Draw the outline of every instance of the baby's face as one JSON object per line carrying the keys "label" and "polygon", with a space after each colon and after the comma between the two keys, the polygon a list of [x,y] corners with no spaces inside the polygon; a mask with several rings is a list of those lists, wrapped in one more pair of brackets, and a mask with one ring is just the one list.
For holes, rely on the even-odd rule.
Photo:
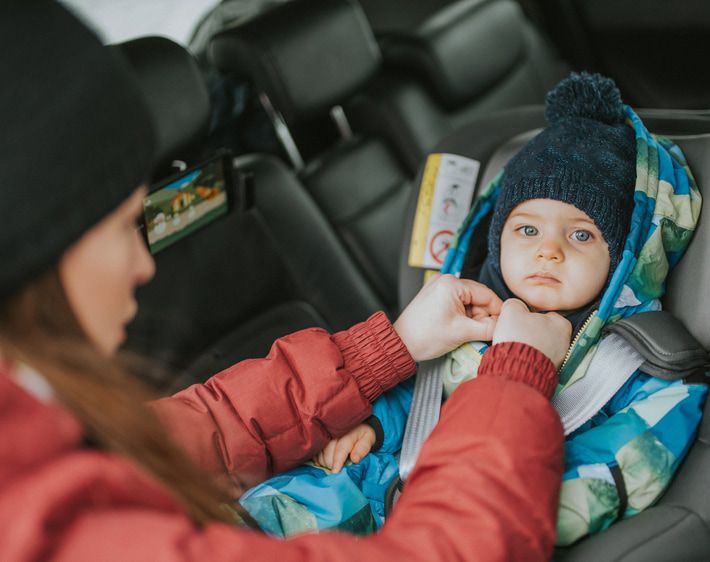
{"label": "baby's face", "polygon": [[535,310],[548,311],[570,311],[588,304],[600,293],[606,282],[610,265],[608,247],[600,232],[588,215],[572,205],[551,199],[535,199],[526,201],[514,208],[507,219],[502,230],[500,264],[505,283],[512,292]]}

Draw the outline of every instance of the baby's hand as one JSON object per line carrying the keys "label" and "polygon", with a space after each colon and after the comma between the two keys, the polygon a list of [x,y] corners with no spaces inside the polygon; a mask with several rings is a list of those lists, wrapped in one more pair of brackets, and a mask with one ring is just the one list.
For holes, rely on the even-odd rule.
{"label": "baby's hand", "polygon": [[331,440],[321,452],[313,458],[313,462],[317,465],[326,468],[330,468],[333,473],[337,473],[341,470],[349,455],[352,462],[356,463],[363,459],[371,450],[376,441],[376,437],[375,430],[370,426],[366,424],[361,424],[339,438]]}

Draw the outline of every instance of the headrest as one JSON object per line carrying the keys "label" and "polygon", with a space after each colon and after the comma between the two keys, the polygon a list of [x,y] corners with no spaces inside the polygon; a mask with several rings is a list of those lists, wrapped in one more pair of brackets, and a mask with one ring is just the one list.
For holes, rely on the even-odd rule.
{"label": "headrest", "polygon": [[177,158],[186,158],[185,152],[205,141],[209,124],[210,110],[209,94],[203,77],[193,57],[186,49],[170,40],[162,37],[144,37],[113,46],[122,53],[134,70],[154,121],[157,139],[156,171]]}
{"label": "headrest", "polygon": [[290,124],[328,109],[343,102],[369,79],[379,67],[380,53],[371,29],[362,10],[354,0],[292,0],[273,8],[216,35],[211,42],[210,55],[215,66],[222,71],[248,77],[258,89],[266,93],[274,106]]}
{"label": "headrest", "polygon": [[437,13],[415,30],[391,35],[383,41],[383,51],[385,62],[390,65],[404,68],[421,76],[444,106],[453,109],[471,100],[490,88],[507,73],[524,56],[525,20],[519,5],[514,0],[468,0],[452,4]]}

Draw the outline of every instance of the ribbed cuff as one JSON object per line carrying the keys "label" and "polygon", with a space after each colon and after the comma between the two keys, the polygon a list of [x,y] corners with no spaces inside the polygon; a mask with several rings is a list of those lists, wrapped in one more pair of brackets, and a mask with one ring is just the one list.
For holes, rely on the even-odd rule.
{"label": "ribbed cuff", "polygon": [[538,390],[547,397],[551,398],[557,383],[557,373],[551,360],[541,352],[532,346],[519,342],[504,342],[492,346],[484,355],[478,370],[478,377],[487,376],[496,376],[524,383]]}
{"label": "ribbed cuff", "polygon": [[348,330],[334,334],[333,339],[343,353],[345,368],[352,374],[363,394],[369,401],[373,401],[383,393],[405,379],[415,371],[416,366],[411,356],[384,313],[380,311],[374,314],[364,322],[357,324]]}
{"label": "ribbed cuff", "polygon": [[374,430],[376,438],[375,442],[371,448],[370,452],[377,452],[381,447],[384,441],[384,431],[381,423],[378,417],[373,414],[366,419],[361,423],[363,423],[369,426]]}

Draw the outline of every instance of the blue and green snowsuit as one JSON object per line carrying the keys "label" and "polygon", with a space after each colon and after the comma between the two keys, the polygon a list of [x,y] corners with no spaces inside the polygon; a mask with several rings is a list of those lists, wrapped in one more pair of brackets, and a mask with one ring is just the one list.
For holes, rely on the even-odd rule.
{"label": "blue and green snowsuit", "polygon": [[[693,441],[701,416],[707,390],[705,386],[662,380],[637,370],[596,415],[565,438],[566,465],[562,484],[557,527],[559,545],[567,545],[588,534],[605,529],[620,517],[630,517],[651,505],[661,496]],[[651,135],[631,108],[625,107],[627,122],[636,131],[637,169],[633,212],[622,258],[599,302],[575,338],[560,372],[558,394],[583,377],[600,340],[603,326],[630,315],[659,309],[668,271],[676,265],[690,241],[698,219],[701,203],[700,195],[680,149],[669,140]],[[325,469],[307,465],[274,477],[246,493],[240,501],[267,532],[281,536],[322,529],[339,529],[359,533],[370,533],[382,524],[384,492],[398,471],[395,456],[401,445],[413,387],[411,381],[392,390],[373,404],[373,414],[379,419],[385,434],[381,448],[358,463],[348,465],[337,475]],[[441,271],[458,274],[477,226],[493,208],[504,170],[480,193],[456,237]],[[451,392],[461,382],[475,376],[477,361],[473,345],[467,344],[450,353],[444,391]]]}

